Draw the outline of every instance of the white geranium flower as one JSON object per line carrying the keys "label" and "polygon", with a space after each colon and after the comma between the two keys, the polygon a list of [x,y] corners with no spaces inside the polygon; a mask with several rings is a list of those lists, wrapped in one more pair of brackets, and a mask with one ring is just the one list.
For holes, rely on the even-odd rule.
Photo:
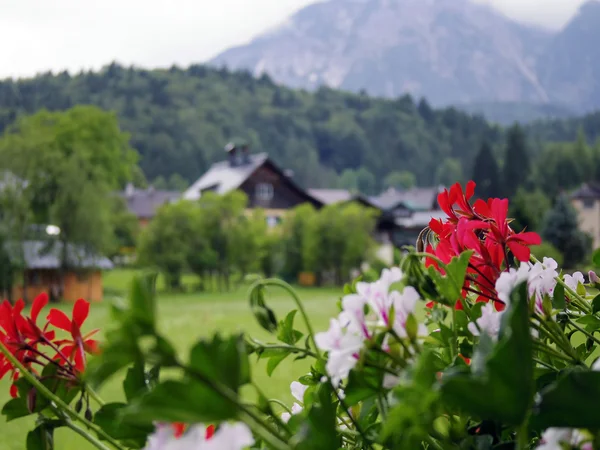
{"label": "white geranium flower", "polygon": [[507,305],[510,303],[510,296],[515,287],[519,284],[528,280],[531,268],[531,265],[527,263],[521,263],[519,269],[512,268],[506,272],[502,272],[495,285],[496,290],[498,294],[498,298]]}
{"label": "white geranium flower", "polygon": [[469,323],[468,326],[469,331],[475,336],[479,336],[481,332],[489,335],[492,339],[497,340],[500,328],[501,319],[503,312],[496,311],[492,303],[487,303],[482,309],[482,316],[473,323]]}
{"label": "white geranium flower", "polygon": [[339,385],[340,381],[348,376],[349,372],[357,363],[359,354],[364,342],[364,336],[353,331],[347,326],[350,320],[347,314],[341,313],[338,319],[331,319],[329,331],[317,333],[315,339],[317,346],[322,350],[329,352],[326,368],[328,374],[331,378],[334,385]]}
{"label": "white geranium flower", "polygon": [[544,295],[551,295],[556,285],[557,270],[558,266],[555,260],[551,258],[544,258],[542,263],[538,262],[533,265],[529,263],[521,263],[519,269],[512,269],[501,274],[495,285],[498,294],[498,298],[506,304],[510,304],[510,296],[514,288],[519,284],[525,281],[527,282],[529,296],[534,297],[538,311],[542,311],[542,300]]}
{"label": "white geranium flower", "polygon": [[242,450],[250,446],[254,443],[254,439],[250,430],[244,423],[222,423],[212,436],[208,436],[206,426],[200,424],[191,426],[181,437],[177,438],[174,434],[173,426],[168,425],[158,425],[155,433],[149,437],[145,450]]}
{"label": "white geranium flower", "polygon": [[579,284],[585,284],[585,280],[583,274],[580,272],[576,272],[572,275],[565,275],[563,279],[566,285],[573,290],[576,291]]}
{"label": "white geranium flower", "polygon": [[298,414],[303,411],[304,395],[308,387],[296,381],[295,381],[290,384],[290,389],[293,396],[299,403],[295,402],[292,406],[291,410],[291,414],[287,412],[281,413],[281,419],[286,423],[290,420],[291,416]]}
{"label": "white geranium flower", "polygon": [[[401,337],[407,337],[406,329],[406,325],[409,314],[414,313],[417,303],[420,298],[419,294],[412,286],[404,287],[402,294],[394,290],[390,295],[394,308],[394,312],[395,314],[393,327],[395,332]],[[420,324],[417,332],[418,336],[427,336],[427,329],[424,324]]]}
{"label": "white geranium flower", "polygon": [[[568,446],[570,448],[574,446],[577,447],[581,444],[585,437],[578,430],[569,428],[549,428],[542,434],[541,443],[537,448],[537,450],[562,450]],[[585,444],[584,449],[589,448]],[[591,450],[591,446],[589,446],[590,450]]]}

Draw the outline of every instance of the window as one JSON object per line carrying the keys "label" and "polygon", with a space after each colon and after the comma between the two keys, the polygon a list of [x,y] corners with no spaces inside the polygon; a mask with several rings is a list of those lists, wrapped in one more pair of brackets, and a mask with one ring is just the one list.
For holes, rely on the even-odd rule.
{"label": "window", "polygon": [[584,208],[589,209],[593,208],[595,203],[595,200],[592,198],[586,198],[584,199],[583,200],[583,204]]}
{"label": "window", "polygon": [[276,216],[269,216],[265,219],[267,220],[267,225],[269,228],[273,228],[280,224],[281,222],[281,218]]}
{"label": "window", "polygon": [[273,185],[266,183],[258,183],[255,188],[255,195],[257,200],[262,202],[266,202],[270,201],[273,197],[274,192]]}

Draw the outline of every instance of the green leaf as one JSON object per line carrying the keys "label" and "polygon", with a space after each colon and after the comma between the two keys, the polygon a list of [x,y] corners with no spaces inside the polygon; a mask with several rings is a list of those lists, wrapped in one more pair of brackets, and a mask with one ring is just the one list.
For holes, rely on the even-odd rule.
{"label": "green leaf", "polygon": [[16,419],[32,414],[29,410],[24,399],[20,398],[13,398],[6,403],[2,409],[2,413],[6,418],[6,422]]}
{"label": "green leaf", "polygon": [[94,416],[94,423],[99,426],[112,437],[119,440],[124,441],[131,447],[139,448],[143,447],[149,434],[153,432],[155,426],[149,425],[138,425],[129,423],[123,420],[123,416],[121,413],[127,406],[126,404],[116,403],[111,403],[102,406]]}
{"label": "green leaf", "polygon": [[294,320],[298,310],[292,310],[286,317],[279,325],[279,331],[276,337],[281,341],[289,345],[294,345],[303,337],[303,333],[294,329]]}
{"label": "green leaf", "polygon": [[136,322],[150,329],[154,330],[156,321],[156,310],[155,289],[157,274],[148,274],[134,277],[131,288],[130,297],[131,314]]}
{"label": "green leaf", "polygon": [[144,367],[143,362],[137,361],[134,366],[128,369],[126,376],[123,382],[123,389],[127,400],[130,401],[149,390],[146,382],[146,375],[144,371]]}
{"label": "green leaf", "polygon": [[595,267],[600,268],[600,249],[598,249],[593,252],[592,260]]}
{"label": "green leaf", "polygon": [[248,383],[250,379],[250,366],[243,335],[233,336],[227,339],[223,340],[220,335],[216,334],[211,341],[203,340],[197,343],[192,349],[190,355],[190,367],[199,373],[214,381],[221,383],[225,385],[235,392],[244,384]]}
{"label": "green leaf", "polygon": [[350,371],[347,385],[344,391],[345,396],[344,401],[350,407],[362,402],[371,397],[377,396],[380,390],[381,382],[381,374],[372,369],[365,369],[360,371],[354,370]]}
{"label": "green leaf", "polygon": [[251,309],[255,317],[262,328],[271,333],[274,333],[277,329],[278,325],[276,317],[273,311],[267,307],[264,299],[265,295],[265,287],[260,284],[254,287],[250,293],[250,301]]}
{"label": "green leaf", "polygon": [[565,294],[565,290],[563,285],[557,282],[553,295],[552,304],[554,309],[562,310],[566,308]]}
{"label": "green leaf", "polygon": [[280,353],[270,357],[267,363],[267,373],[269,377],[272,376],[273,373],[279,364],[291,354],[289,351],[283,350]]}
{"label": "green leaf", "polygon": [[473,251],[468,251],[463,253],[459,256],[452,259],[445,269],[446,272],[444,276],[432,266],[428,268],[428,273],[435,285],[437,289],[439,297],[438,302],[453,307],[458,300],[462,297],[462,289],[464,282],[469,261]]}
{"label": "green leaf", "polygon": [[330,385],[326,384],[321,384],[312,398],[314,400],[305,408],[308,412],[305,419],[300,423],[300,431],[293,436],[289,442],[291,447],[300,450],[330,450],[340,448],[341,443],[336,430],[337,415],[336,417],[336,405],[332,399],[332,393]]}
{"label": "green leaf", "polygon": [[592,306],[594,315],[600,311],[600,295],[599,293],[592,301]]}
{"label": "green leaf", "polygon": [[146,424],[150,425],[155,422],[212,423],[231,419],[235,417],[237,410],[236,404],[224,398],[206,385],[190,380],[181,382],[169,380],[159,384],[152,391],[137,399],[121,411],[121,416],[130,424]]}
{"label": "green leaf", "polygon": [[54,447],[53,442],[53,429],[48,427],[44,425],[40,425],[33,430],[27,434],[26,443],[26,450],[53,450]]}
{"label": "green leaf", "polygon": [[550,427],[559,427],[600,429],[600,415],[595,413],[600,403],[600,372],[576,370],[570,372],[553,383],[541,392],[532,417],[532,424],[539,429]]}
{"label": "green leaf", "polygon": [[467,374],[463,373],[445,374],[442,383],[442,398],[446,403],[483,419],[500,421],[513,425],[521,425],[532,403],[534,388],[532,353],[532,342],[529,329],[529,318],[526,285],[522,284],[513,290],[510,305],[502,319],[499,341],[483,364],[484,368],[481,373]]}

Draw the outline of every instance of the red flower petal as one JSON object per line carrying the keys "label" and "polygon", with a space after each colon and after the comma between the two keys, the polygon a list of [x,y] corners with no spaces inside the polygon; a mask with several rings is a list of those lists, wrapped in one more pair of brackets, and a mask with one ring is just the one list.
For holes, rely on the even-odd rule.
{"label": "red flower petal", "polygon": [[471,180],[467,183],[466,187],[466,191],[465,196],[467,201],[471,199],[473,197],[476,185],[477,184],[473,181]]}
{"label": "red flower petal", "polygon": [[211,439],[214,435],[215,431],[215,426],[213,425],[209,425],[206,429],[206,440],[207,440]]}
{"label": "red flower petal", "polygon": [[186,424],[182,423],[173,423],[172,426],[175,439],[176,438],[180,438],[184,433],[185,432]]}
{"label": "red flower petal", "polygon": [[89,313],[90,304],[86,301],[80,298],[75,304],[73,310],[73,321],[78,325],[76,326],[81,327],[87,318]]}
{"label": "red flower petal", "polygon": [[18,389],[16,385],[14,384],[12,384],[10,388],[10,394],[12,398],[17,398],[18,394]]}
{"label": "red flower petal", "polygon": [[25,301],[24,303],[23,299],[19,299],[15,304],[13,310],[13,316],[15,316],[20,315],[25,306]]}
{"label": "red flower petal", "polygon": [[523,262],[527,262],[530,258],[531,252],[530,248],[515,241],[508,241],[507,245],[517,260]]}
{"label": "red flower petal", "polygon": [[71,333],[71,321],[65,313],[59,310],[55,309],[51,309],[46,319],[54,326],[58,328],[66,331]]}
{"label": "red flower petal", "polygon": [[77,345],[74,350],[75,355],[74,359],[75,369],[79,372],[84,372],[85,368],[85,355],[83,347],[83,345]]}
{"label": "red flower petal", "polygon": [[42,293],[35,298],[31,310],[31,318],[35,324],[40,311],[48,304],[49,298],[47,293]]}

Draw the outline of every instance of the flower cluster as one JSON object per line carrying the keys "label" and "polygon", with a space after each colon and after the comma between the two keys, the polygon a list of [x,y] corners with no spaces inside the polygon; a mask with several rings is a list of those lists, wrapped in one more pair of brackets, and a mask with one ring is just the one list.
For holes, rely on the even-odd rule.
{"label": "flower cluster", "polygon": [[[51,363],[57,365],[57,376],[73,381],[77,380],[80,373],[85,370],[86,360],[86,353],[94,353],[97,349],[97,342],[90,338],[97,330],[83,336],[81,332],[81,328],[89,313],[89,303],[81,299],[76,302],[73,309],[72,319],[68,318],[61,310],[51,309],[47,317],[46,323],[41,326],[37,324],[40,312],[47,305],[49,300],[47,294],[41,294],[34,299],[29,316],[24,315],[25,302],[20,299],[13,305],[5,300],[0,306],[0,340],[12,355],[29,371],[34,373]],[[5,355],[0,355],[0,380],[11,371],[13,381],[17,380],[21,374]],[[63,330],[70,334],[70,338],[62,339],[57,339],[56,329]],[[10,390],[11,396],[17,397],[17,386],[13,383]]]}
{"label": "flower cluster", "polygon": [[[426,266],[433,266],[443,271],[437,262],[449,263],[451,259],[467,251],[473,252],[469,262],[468,274],[463,287],[463,298],[469,293],[476,293],[478,301],[488,302],[492,300],[497,310],[502,310],[506,302],[497,296],[495,285],[502,272],[509,267],[510,255],[522,262],[528,262],[530,257],[530,246],[541,244],[541,238],[535,232],[523,232],[517,233],[509,226],[507,199],[492,198],[487,201],[477,200],[472,206],[470,202],[474,194],[475,182],[469,181],[464,192],[458,183],[438,195],[439,206],[447,215],[446,221],[432,219],[429,225],[430,230],[438,237],[437,245],[428,244],[426,252],[434,256],[426,260]],[[462,307],[461,301],[457,298],[457,309]]]}
{"label": "flower cluster", "polygon": [[245,424],[239,423],[224,423],[217,427],[211,425],[207,426],[200,424],[192,426],[185,430],[183,424],[157,424],[155,433],[150,436],[144,450],[241,450],[250,446],[254,443],[254,439],[250,430]]}
{"label": "flower cluster", "polygon": [[[413,313],[420,297],[417,291],[411,286],[404,287],[402,292],[389,289],[394,284],[399,282],[404,278],[401,270],[397,268],[383,270],[380,279],[372,283],[360,282],[356,284],[356,293],[345,296],[342,300],[342,310],[338,317],[330,320],[330,329],[326,332],[318,333],[315,337],[317,345],[320,349],[329,352],[326,369],[334,385],[339,385],[340,381],[346,377],[359,360],[361,351],[366,341],[372,340],[377,332],[383,330],[388,331],[398,338],[415,337],[410,335],[407,329],[407,325],[409,318]],[[416,331],[416,335],[424,337],[427,333],[427,328],[421,323]]]}

